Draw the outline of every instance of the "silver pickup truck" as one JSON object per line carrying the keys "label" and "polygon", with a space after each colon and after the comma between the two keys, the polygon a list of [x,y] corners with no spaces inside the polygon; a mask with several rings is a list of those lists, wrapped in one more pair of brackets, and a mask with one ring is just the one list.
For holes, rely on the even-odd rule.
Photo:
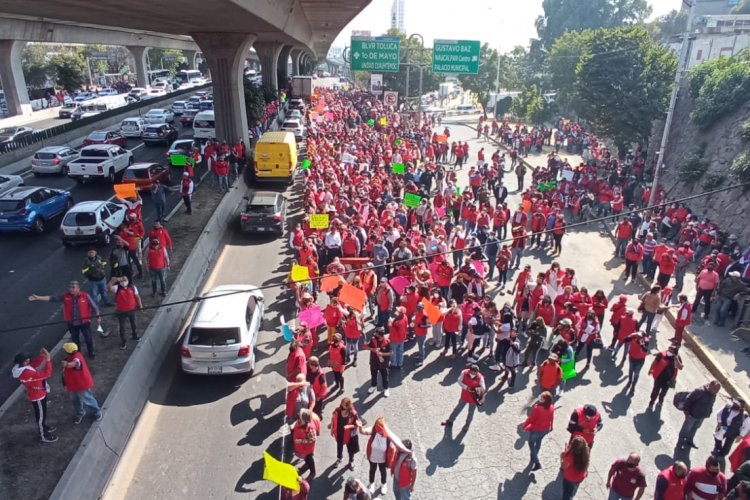
{"label": "silver pickup truck", "polygon": [[68,176],[79,182],[83,182],[93,178],[107,178],[114,184],[127,167],[132,164],[134,160],[132,151],[127,150],[117,145],[90,145],[81,149],[79,158],[72,162],[68,163]]}

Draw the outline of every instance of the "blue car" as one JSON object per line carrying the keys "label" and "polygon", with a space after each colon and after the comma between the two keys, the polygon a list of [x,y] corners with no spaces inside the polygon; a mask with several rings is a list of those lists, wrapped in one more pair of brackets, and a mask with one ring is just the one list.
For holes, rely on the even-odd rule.
{"label": "blue car", "polygon": [[23,186],[14,188],[0,195],[0,232],[28,232],[43,233],[47,227],[47,223],[56,216],[64,213],[74,205],[74,201],[69,191],[36,186]]}

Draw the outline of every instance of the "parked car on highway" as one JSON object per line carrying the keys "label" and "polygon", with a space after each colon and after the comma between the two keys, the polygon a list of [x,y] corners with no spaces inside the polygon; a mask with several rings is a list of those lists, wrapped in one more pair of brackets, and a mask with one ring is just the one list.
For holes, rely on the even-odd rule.
{"label": "parked car on highway", "polygon": [[36,186],[23,186],[14,188],[0,195],[0,232],[13,232],[17,231],[43,233],[47,226],[48,221],[70,209],[73,205],[73,199],[69,191]]}
{"label": "parked car on highway", "polygon": [[135,183],[138,190],[149,190],[157,180],[163,184],[171,184],[170,172],[168,168],[156,163],[134,163],[125,170],[122,180],[123,183]]}
{"label": "parked car on highway", "polygon": [[262,292],[252,285],[237,284],[218,286],[205,293],[197,306],[189,327],[185,333],[181,350],[181,367],[184,372],[192,374],[215,375],[243,373],[253,373],[256,361],[255,350],[264,312],[264,298]]}
{"label": "parked car on highway", "polygon": [[179,137],[179,133],[172,124],[162,123],[161,124],[147,125],[142,135],[143,142],[147,145],[159,144],[161,143],[168,145]]}
{"label": "parked car on highway", "polygon": [[182,114],[185,110],[187,108],[186,103],[186,101],[182,100],[177,100],[179,101],[174,101],[171,106],[171,108],[173,112],[173,114],[177,116]]}
{"label": "parked car on highway", "polygon": [[163,97],[167,94],[166,90],[162,89],[153,88],[148,91],[148,92],[144,97],[144,99],[151,99],[159,97]]}
{"label": "parked car on highway", "polygon": [[140,101],[147,93],[147,89],[139,87],[133,87],[128,94],[128,99],[134,102]]}
{"label": "parked car on highway", "polygon": [[63,104],[58,113],[58,117],[62,119],[70,119],[72,114],[78,107],[78,103],[74,102],[68,102],[70,103]]}
{"label": "parked car on highway", "polygon": [[26,126],[17,126],[15,127],[8,127],[0,129],[0,152],[5,152],[25,145],[23,141],[30,138],[36,130]]}
{"label": "parked car on highway", "polygon": [[127,141],[124,135],[118,131],[93,131],[83,140],[83,146],[86,146],[98,144],[110,144],[119,146],[125,148],[127,144]]}
{"label": "parked car on highway", "polygon": [[78,102],[83,102],[89,100],[91,100],[97,97],[95,93],[91,92],[79,92],[79,93],[75,95],[74,100]]}
{"label": "parked car on highway", "polygon": [[68,176],[80,183],[92,178],[107,178],[110,182],[115,183],[120,173],[133,163],[133,153],[119,146],[113,145],[91,145],[83,148],[80,152],[80,157],[76,160],[68,163]]}
{"label": "parked car on highway", "polygon": [[144,116],[145,121],[150,124],[173,123],[174,121],[174,113],[168,109],[156,108],[148,111]]}
{"label": "parked car on highway", "polygon": [[285,117],[288,119],[296,119],[302,121],[303,115],[301,111],[297,109],[293,109],[289,111],[287,116]]}
{"label": "parked car on highway", "polygon": [[172,91],[172,86],[168,81],[164,80],[157,80],[151,85],[152,90],[157,90],[164,91],[164,93],[168,93]]}
{"label": "parked car on highway", "polygon": [[213,100],[207,99],[203,99],[199,104],[199,110],[203,111],[208,110],[213,110]]}
{"label": "parked car on highway", "polygon": [[1,194],[15,187],[24,185],[24,181],[22,177],[18,175],[0,175],[0,194]]}
{"label": "parked car on highway", "polygon": [[111,96],[118,95],[118,91],[116,89],[112,88],[106,88],[99,90],[97,93],[98,96]]}
{"label": "parked car on highway", "polygon": [[196,95],[189,97],[186,102],[186,105],[191,108],[194,109],[200,110],[200,104],[202,100],[203,99],[199,96]]}
{"label": "parked car on highway", "polygon": [[240,228],[243,232],[262,232],[269,233],[274,232],[279,235],[283,235],[287,208],[286,198],[280,193],[269,191],[252,191],[243,199],[239,216]]}
{"label": "parked car on highway", "polygon": [[68,210],[64,217],[60,226],[60,232],[63,244],[68,247],[75,243],[94,242],[102,246],[109,245],[112,237],[123,223],[127,209],[125,205],[107,201],[85,201],[77,204]]}
{"label": "parked car on highway", "polygon": [[43,148],[36,152],[32,158],[31,163],[31,170],[35,175],[46,174],[64,174],[67,170],[68,163],[79,158],[80,154],[78,150],[65,146],[53,146]]}
{"label": "parked car on highway", "polygon": [[294,135],[296,140],[299,141],[304,138],[304,127],[299,119],[285,119],[281,127],[281,130],[292,132]]}
{"label": "parked car on highway", "polygon": [[192,127],[194,119],[196,115],[199,111],[194,109],[184,110],[180,116],[179,120],[182,126],[188,127]]}
{"label": "parked car on highway", "polygon": [[304,112],[305,106],[304,100],[300,99],[291,99],[288,105],[288,109],[293,110],[298,110],[302,112]]}
{"label": "parked car on highway", "polygon": [[126,118],[121,122],[120,127],[120,131],[125,137],[140,138],[144,130],[147,125],[144,119],[140,117],[132,117],[130,118]]}

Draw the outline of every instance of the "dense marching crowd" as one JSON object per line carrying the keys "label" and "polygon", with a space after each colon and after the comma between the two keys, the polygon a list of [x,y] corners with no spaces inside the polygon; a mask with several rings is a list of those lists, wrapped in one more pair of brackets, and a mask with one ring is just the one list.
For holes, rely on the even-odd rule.
{"label": "dense marching crowd", "polygon": [[[635,149],[620,161],[578,124],[561,119],[554,130],[480,119],[476,137],[494,138],[502,147],[472,152],[467,142],[451,141],[449,128],[442,129],[431,116],[418,123],[410,115],[396,113],[369,94],[354,92],[343,94],[318,90],[318,104],[335,117],[310,125],[306,143],[309,165],[305,170],[304,219],[290,232],[289,243],[297,255],[293,265],[306,267],[311,280],[289,281],[300,312],[320,309],[320,325],[300,321],[294,331],[287,364],[288,385],[286,410],[294,455],[305,463],[299,472],[311,472],[297,497],[287,490],[288,498],[305,498],[316,473],[314,448],[325,419],[337,446],[338,466],[347,447],[350,471],[359,448],[358,434],[367,436],[366,457],[370,465],[368,483],[349,478],[343,498],[365,498],[388,491],[386,468],[391,468],[395,498],[410,498],[418,472],[411,441],[398,439],[381,416],[369,427],[347,396],[326,416],[322,403],[344,393],[346,368],[357,364],[358,351],[369,350],[371,393],[380,389],[388,398],[390,370],[404,370],[405,344],[414,338],[416,367],[424,363],[428,346],[467,365],[459,377],[460,399],[442,425],[450,427],[466,407],[469,422],[487,393],[481,363],[502,373],[498,389],[515,390],[516,373],[526,367],[536,371],[539,396],[523,426],[529,437],[530,471],[542,468],[538,455],[544,436],[553,428],[554,400],[562,395],[570,378],[585,377],[595,351],[607,349],[613,363],[622,349],[621,366],[628,360],[627,396],[633,396],[644,364],[653,380],[649,409],[659,411],[680,372],[682,333],[704,299],[707,318],[714,295],[718,301],[717,324],[741,312],[750,265],[750,249],[743,252],[734,235],[725,236],[714,221],[697,220],[683,204],[667,204],[663,187],[657,191],[658,209],[644,209],[650,197],[644,152]],[[610,303],[604,290],[590,290],[556,259],[547,269],[534,269],[522,259],[530,249],[546,250],[555,259],[561,255],[568,224],[600,216],[615,221],[616,254],[625,261],[625,279],[642,274],[653,287],[642,296],[637,311],[627,307],[627,295]],[[655,498],[748,498],[750,463],[745,464],[750,418],[744,412],[744,401],[732,401],[719,411],[715,448],[705,464],[689,470],[680,460],[659,473]],[[587,473],[590,450],[603,424],[599,410],[592,404],[581,404],[567,421],[571,439],[561,456],[564,499],[572,498]],[[677,393],[673,403],[686,414],[678,447],[689,448],[701,423],[712,414],[719,383],[712,382],[691,392]],[[647,479],[635,453],[613,464],[606,483],[612,499],[641,498]],[[657,327],[669,306],[676,309],[675,335],[667,348],[652,354]],[[681,291],[686,270],[697,264],[697,295],[692,305]],[[522,159],[547,147],[547,164],[529,170]],[[728,485],[722,469],[734,441],[745,437],[730,459],[733,476]],[[522,203],[509,207],[507,174],[512,175]],[[583,155],[583,163],[573,166],[559,156],[560,149]],[[600,330],[607,320],[615,333],[607,348]],[[318,214],[328,214],[327,227],[309,227]],[[467,167],[469,186],[461,186],[457,172]],[[319,344],[318,327],[325,328],[325,346]],[[335,383],[329,388],[325,372],[332,371]],[[371,335],[366,335],[367,319],[375,323]]]}

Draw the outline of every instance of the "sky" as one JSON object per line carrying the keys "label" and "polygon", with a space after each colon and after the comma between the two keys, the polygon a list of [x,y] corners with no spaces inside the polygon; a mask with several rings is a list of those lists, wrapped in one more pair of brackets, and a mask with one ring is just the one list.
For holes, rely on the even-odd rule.
{"label": "sky", "polygon": [[[537,36],[533,21],[543,13],[541,0],[405,0],[405,26],[407,34],[418,33],[424,37],[426,46],[431,48],[433,39],[481,40],[505,53],[517,45],[528,46],[529,39]],[[371,4],[366,8],[342,31],[333,44],[334,48],[348,46],[352,30],[370,30],[373,36],[382,35],[390,26],[390,12],[393,0],[372,0]],[[657,17],[681,6],[681,0],[648,0],[653,10],[652,17]]]}

